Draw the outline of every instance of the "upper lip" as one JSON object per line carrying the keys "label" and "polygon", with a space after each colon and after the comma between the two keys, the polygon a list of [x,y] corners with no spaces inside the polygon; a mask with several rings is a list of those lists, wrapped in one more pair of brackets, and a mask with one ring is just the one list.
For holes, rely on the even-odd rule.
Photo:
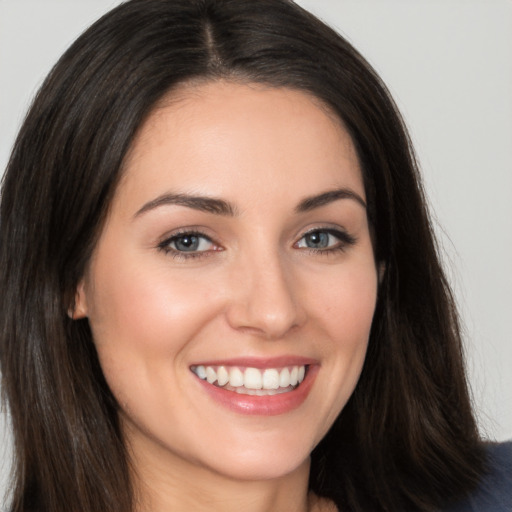
{"label": "upper lip", "polygon": [[282,355],[284,356],[272,357],[240,357],[234,358],[199,361],[190,366],[221,366],[248,367],[261,369],[270,368],[278,368],[290,366],[297,366],[318,364],[318,360],[312,358],[294,355]]}

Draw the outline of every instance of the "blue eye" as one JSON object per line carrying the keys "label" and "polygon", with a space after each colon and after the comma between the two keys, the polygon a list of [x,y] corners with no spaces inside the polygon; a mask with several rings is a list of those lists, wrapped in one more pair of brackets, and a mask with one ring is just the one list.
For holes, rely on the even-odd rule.
{"label": "blue eye", "polygon": [[326,252],[338,250],[344,250],[349,245],[353,245],[356,241],[354,237],[345,232],[332,229],[316,229],[303,235],[301,239],[297,242],[296,247],[299,248],[311,249],[315,251],[321,251]]}
{"label": "blue eye", "polygon": [[179,233],[165,240],[159,244],[159,249],[160,249],[167,253],[173,253],[177,256],[192,256],[214,250],[216,246],[208,237],[199,233],[190,232],[186,233]]}
{"label": "blue eye", "polygon": [[325,232],[317,231],[316,232],[308,233],[303,237],[306,247],[311,248],[319,249],[323,249],[329,247],[332,238],[336,243],[336,239],[330,234]]}

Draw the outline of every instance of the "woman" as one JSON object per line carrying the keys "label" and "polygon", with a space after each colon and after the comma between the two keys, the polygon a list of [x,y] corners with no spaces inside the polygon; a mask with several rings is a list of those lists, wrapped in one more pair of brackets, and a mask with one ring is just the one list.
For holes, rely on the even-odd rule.
{"label": "woman", "polygon": [[1,211],[1,314],[3,387],[12,413],[16,458],[12,511],[144,511],[181,510],[436,510],[471,495],[494,464],[480,441],[467,393],[456,313],[437,256],[412,151],[397,110],[377,75],[347,42],[293,3],[275,0],[176,1],[132,0],[103,17],[75,42],[58,63],[39,92],[17,140],[4,181]]}

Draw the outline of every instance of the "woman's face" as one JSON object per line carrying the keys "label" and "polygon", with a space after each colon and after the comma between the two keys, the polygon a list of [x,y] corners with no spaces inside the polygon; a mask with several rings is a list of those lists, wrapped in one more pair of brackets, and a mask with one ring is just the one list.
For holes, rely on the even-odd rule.
{"label": "woman's face", "polygon": [[364,361],[376,299],[377,275],[365,206],[365,193],[359,164],[351,139],[339,122],[313,99],[300,91],[216,82],[181,89],[155,110],[142,127],[134,143],[108,217],[87,272],[78,289],[75,317],[88,316],[104,375],[119,404],[121,423],[135,459],[141,464],[165,466],[185,471],[196,468],[239,479],[264,479],[280,477],[308,464],[309,454],[331,426],[353,392]]}

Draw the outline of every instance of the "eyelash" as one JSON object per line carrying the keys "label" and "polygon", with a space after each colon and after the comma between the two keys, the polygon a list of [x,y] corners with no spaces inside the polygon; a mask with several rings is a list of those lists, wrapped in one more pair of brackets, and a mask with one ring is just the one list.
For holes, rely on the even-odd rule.
{"label": "eyelash", "polygon": [[325,248],[303,248],[307,251],[315,255],[322,255],[326,256],[340,252],[345,252],[348,247],[355,245],[357,239],[345,231],[332,228],[315,228],[304,233],[298,241],[293,245],[297,245],[302,240],[309,235],[326,233],[325,234],[335,237],[339,241],[334,246]]}
{"label": "eyelash", "polygon": [[[190,230],[176,233],[159,243],[157,248],[165,254],[171,255],[175,259],[187,260],[197,258],[208,257],[213,252],[217,252],[219,249],[199,251],[181,251],[170,247],[171,244],[187,237],[196,237],[209,242],[215,247],[218,247],[208,236],[199,231]],[[352,246],[357,242],[356,238],[345,231],[331,228],[316,228],[304,233],[299,240],[294,245],[294,247],[307,236],[324,233],[334,237],[340,241],[333,246],[321,249],[309,247],[299,248],[313,255],[328,255],[339,252],[344,252],[348,247]]]}
{"label": "eyelash", "polygon": [[216,250],[196,251],[187,252],[171,248],[169,245],[187,237],[196,237],[207,241],[217,247],[215,243],[206,235],[200,231],[190,230],[185,230],[187,231],[178,232],[167,238],[158,244],[158,249],[162,251],[165,254],[171,255],[174,259],[191,259],[209,256],[212,252],[217,252]]}

